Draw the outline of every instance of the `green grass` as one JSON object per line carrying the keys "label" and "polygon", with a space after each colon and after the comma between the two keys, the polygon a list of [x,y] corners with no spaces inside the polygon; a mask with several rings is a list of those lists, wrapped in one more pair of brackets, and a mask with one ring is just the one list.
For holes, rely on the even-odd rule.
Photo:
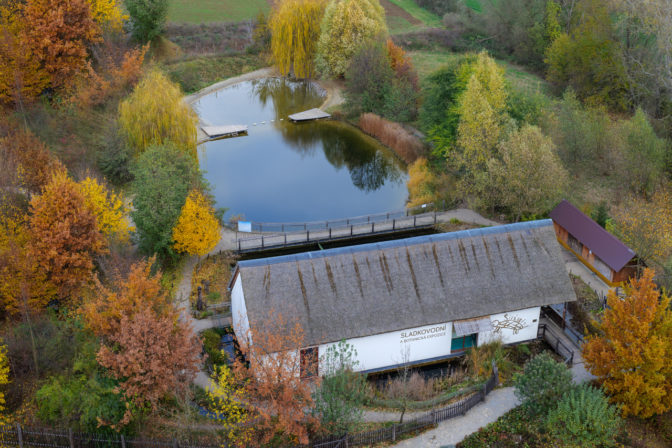
{"label": "green grass", "polygon": [[269,4],[267,0],[171,0],[168,15],[168,20],[174,22],[200,23],[213,22],[235,22],[255,18],[261,10],[267,15],[270,10]]}
{"label": "green grass", "polygon": [[480,0],[463,0],[463,1],[465,5],[473,10],[478,12],[482,12],[482,7],[479,1]]}
{"label": "green grass", "polygon": [[[458,53],[454,53],[446,51],[434,50],[420,50],[408,52],[417,71],[421,83],[432,73],[445,64],[454,59],[462,56]],[[548,83],[542,78],[537,75],[524,71],[520,67],[501,60],[496,61],[506,68],[506,78],[512,85],[518,89],[530,92],[535,92],[539,91],[547,95],[549,91]]]}
{"label": "green grass", "polygon": [[422,28],[419,26],[411,23],[403,17],[387,15],[386,20],[387,24],[390,34],[400,34],[410,32]]}
{"label": "green grass", "polygon": [[388,0],[392,3],[402,8],[414,17],[422,22],[427,26],[432,27],[441,27],[442,25],[441,18],[435,14],[417,5],[414,0]]}
{"label": "green grass", "polygon": [[243,55],[225,56],[200,57],[168,64],[165,67],[166,71],[171,79],[179,84],[185,93],[192,93],[197,91],[216,82],[264,67],[268,65],[265,56],[259,55],[241,54]]}

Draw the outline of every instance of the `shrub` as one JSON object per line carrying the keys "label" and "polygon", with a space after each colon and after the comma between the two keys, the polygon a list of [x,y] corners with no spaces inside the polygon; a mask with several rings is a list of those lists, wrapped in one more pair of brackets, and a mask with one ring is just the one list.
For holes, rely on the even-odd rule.
{"label": "shrub", "polygon": [[515,394],[521,401],[523,406],[529,415],[534,416],[543,415],[555,406],[559,399],[572,387],[572,375],[565,365],[556,361],[547,353],[541,353],[526,363],[523,373],[514,376]]}
{"label": "shrub", "polygon": [[471,347],[466,357],[466,361],[472,374],[477,377],[483,379],[489,377],[492,372],[492,362],[494,361],[497,366],[501,382],[506,381],[511,375],[514,368],[513,362],[509,360],[506,348],[501,340],[494,340],[476,347]]}
{"label": "shrub", "polygon": [[204,331],[201,335],[203,342],[203,348],[208,356],[207,363],[212,366],[216,366],[224,364],[226,361],[226,353],[220,350],[219,347],[222,336],[216,330],[211,328]]}
{"label": "shrub", "polygon": [[546,426],[549,432],[566,446],[589,447],[597,447],[612,446],[622,424],[617,408],[609,403],[607,398],[601,390],[587,385],[582,385],[572,389],[561,398],[556,408],[551,410],[546,419]]}
{"label": "shrub", "polygon": [[403,128],[400,124],[388,121],[377,115],[370,113],[365,113],[360,117],[359,124],[360,128],[365,132],[377,138],[384,144],[392,149],[407,163],[412,163],[423,154],[424,150],[422,142]]}
{"label": "shrub", "polygon": [[169,5],[168,0],[124,0],[125,7],[130,16],[132,24],[132,33],[134,38],[141,42],[149,42],[160,34],[163,30],[167,15]]}
{"label": "shrub", "polygon": [[409,199],[408,206],[411,207],[432,203],[445,202],[449,205],[456,203],[456,179],[447,173],[437,173],[430,164],[427,159],[420,157],[408,167],[409,178],[407,182],[407,186],[409,193]]}

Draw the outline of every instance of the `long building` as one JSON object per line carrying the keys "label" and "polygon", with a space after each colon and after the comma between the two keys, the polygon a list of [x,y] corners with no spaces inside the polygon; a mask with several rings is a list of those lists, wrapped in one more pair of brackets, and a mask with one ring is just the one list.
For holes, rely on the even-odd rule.
{"label": "long building", "polygon": [[[356,349],[359,363],[356,370],[371,372],[387,370],[404,363],[428,363],[459,355],[469,348],[497,338],[508,344],[536,339],[541,307],[576,300],[562,257],[551,219],[461,231],[239,262],[231,281],[233,328],[239,339],[250,336],[254,344],[254,328],[270,321],[269,310],[282,310],[290,314],[302,325],[305,335],[304,346],[300,351],[301,365],[311,365],[307,361],[320,359],[330,345],[345,340]],[[304,371],[301,375],[310,376],[315,371]]]}

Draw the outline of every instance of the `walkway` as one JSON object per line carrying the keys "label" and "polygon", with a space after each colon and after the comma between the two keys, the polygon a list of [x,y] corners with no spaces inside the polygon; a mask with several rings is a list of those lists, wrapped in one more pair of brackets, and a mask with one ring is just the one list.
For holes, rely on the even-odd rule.
{"label": "walkway", "polygon": [[[236,250],[241,253],[288,247],[294,247],[339,240],[347,240],[383,234],[391,234],[411,231],[415,229],[423,229],[430,228],[438,223],[456,220],[466,223],[487,226],[498,225],[499,223],[485,218],[470,209],[456,209],[442,212],[432,212],[406,216],[404,211],[389,214],[389,219],[385,214],[375,215],[373,220],[368,217],[360,217],[320,223],[307,223],[308,230],[279,233],[269,233],[265,232],[253,234],[239,233]],[[281,224],[263,224],[252,224],[261,228],[282,229]],[[286,224],[296,229],[303,224]]]}
{"label": "walkway", "polygon": [[589,287],[595,291],[600,299],[606,296],[611,287],[604,282],[604,281],[588,268],[569,251],[561,246],[561,249],[566,268],[568,273],[579,276]]}

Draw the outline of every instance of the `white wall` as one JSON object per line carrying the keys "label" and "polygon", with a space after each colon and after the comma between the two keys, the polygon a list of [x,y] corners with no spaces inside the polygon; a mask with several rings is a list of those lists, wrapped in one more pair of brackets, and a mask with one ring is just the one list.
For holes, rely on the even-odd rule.
{"label": "white wall", "polygon": [[[527,309],[492,315],[489,317],[494,329],[496,330],[492,331],[479,333],[478,340],[478,345],[488,342],[495,339],[500,339],[505,343],[514,343],[537,338],[537,334],[540,314],[540,307],[536,307]],[[500,326],[499,332],[495,329]]]}
{"label": "white wall", "polygon": [[231,291],[231,301],[232,323],[235,334],[239,342],[245,340],[245,338],[249,337],[249,322],[247,314],[243,289],[242,282],[242,273],[239,271],[237,277]]}
{"label": "white wall", "polygon": [[[443,356],[450,354],[452,323],[447,323],[438,324],[364,337],[346,340],[356,349],[359,363],[355,370],[359,371],[375,369],[404,363],[418,361]],[[319,353],[320,359],[326,352],[328,347],[337,343],[319,345]],[[320,365],[320,373],[323,373],[322,359]],[[408,350],[408,359],[404,359],[406,350]]]}

